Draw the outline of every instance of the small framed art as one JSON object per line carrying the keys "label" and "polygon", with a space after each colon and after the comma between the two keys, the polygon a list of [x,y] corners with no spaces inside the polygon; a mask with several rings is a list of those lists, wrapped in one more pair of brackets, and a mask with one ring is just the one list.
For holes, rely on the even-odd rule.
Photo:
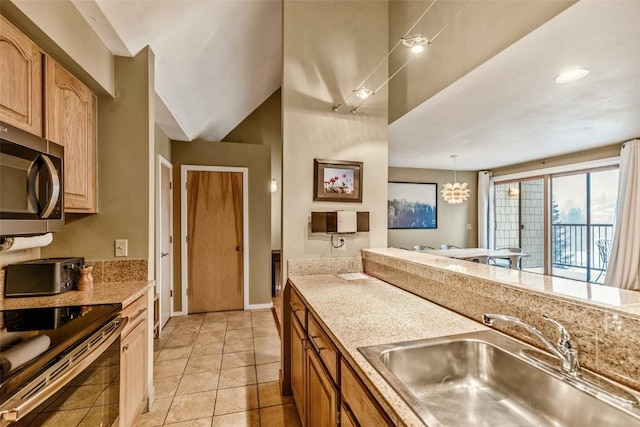
{"label": "small framed art", "polygon": [[343,202],[353,202],[362,203],[363,162],[324,160],[314,159],[314,186],[313,201],[320,201]]}

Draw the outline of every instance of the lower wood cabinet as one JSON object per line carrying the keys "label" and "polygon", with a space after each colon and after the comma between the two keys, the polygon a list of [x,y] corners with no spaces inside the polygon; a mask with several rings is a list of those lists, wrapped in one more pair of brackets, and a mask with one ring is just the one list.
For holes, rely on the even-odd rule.
{"label": "lower wood cabinet", "polygon": [[348,407],[346,407],[343,402],[340,411],[340,423],[341,427],[358,427],[358,424],[353,414]]}
{"label": "lower wood cabinet", "polygon": [[291,388],[301,421],[306,419],[306,383],[305,379],[307,358],[306,351],[306,339],[304,330],[296,318],[292,316],[291,321]]}
{"label": "lower wood cabinet", "polygon": [[318,427],[333,426],[337,425],[337,408],[338,393],[337,389],[316,352],[310,349],[307,352],[307,362],[308,400],[307,426]]}
{"label": "lower wood cabinet", "polygon": [[[294,398],[303,426],[320,427],[342,426],[347,427],[391,426],[393,424],[350,366],[343,360],[338,349],[320,325],[318,321],[305,305],[296,291],[291,290],[291,300],[296,303],[290,306],[292,311],[290,318],[291,387]],[[304,313],[305,317],[299,322],[298,313]]]}
{"label": "lower wood cabinet", "polygon": [[342,406],[346,407],[348,412],[341,411],[341,420],[350,417],[357,423],[356,425],[377,427],[392,425],[391,421],[374,400],[349,365],[342,361],[341,364],[341,388]]}
{"label": "lower wood cabinet", "polygon": [[124,331],[121,339],[120,376],[120,407],[119,411],[120,427],[128,427],[132,426],[136,418],[145,408],[148,395],[147,387],[148,383],[147,373],[149,332],[147,318],[148,314],[147,305],[147,297],[144,295],[122,311],[122,317],[127,317],[129,321]]}

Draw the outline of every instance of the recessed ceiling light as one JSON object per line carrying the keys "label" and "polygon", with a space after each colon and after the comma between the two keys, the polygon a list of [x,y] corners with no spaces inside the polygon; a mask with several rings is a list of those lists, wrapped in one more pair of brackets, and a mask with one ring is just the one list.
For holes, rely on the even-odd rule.
{"label": "recessed ceiling light", "polygon": [[562,73],[555,78],[556,83],[566,83],[575,81],[584,77],[590,72],[586,69],[577,69]]}

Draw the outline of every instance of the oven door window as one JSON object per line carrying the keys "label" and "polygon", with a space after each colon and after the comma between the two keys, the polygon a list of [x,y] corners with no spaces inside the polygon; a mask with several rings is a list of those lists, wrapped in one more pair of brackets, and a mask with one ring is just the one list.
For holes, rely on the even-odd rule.
{"label": "oven door window", "polygon": [[14,425],[19,426],[30,426],[55,427],[66,426],[70,427],[79,426],[111,426],[118,416],[119,412],[119,406],[120,340],[118,339],[97,359],[70,382],[58,391],[51,397]]}

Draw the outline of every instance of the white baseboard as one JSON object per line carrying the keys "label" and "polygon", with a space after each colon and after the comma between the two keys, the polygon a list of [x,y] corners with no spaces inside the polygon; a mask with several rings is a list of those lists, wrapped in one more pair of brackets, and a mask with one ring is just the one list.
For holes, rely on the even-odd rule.
{"label": "white baseboard", "polygon": [[273,307],[273,303],[271,302],[263,304],[250,304],[244,309],[249,310],[266,309],[271,308]]}
{"label": "white baseboard", "polygon": [[[273,307],[273,302],[268,302],[270,303],[258,304],[250,304],[244,309],[247,310],[268,309]],[[180,311],[174,311],[176,312],[172,312],[171,317],[187,316],[187,313]]]}

